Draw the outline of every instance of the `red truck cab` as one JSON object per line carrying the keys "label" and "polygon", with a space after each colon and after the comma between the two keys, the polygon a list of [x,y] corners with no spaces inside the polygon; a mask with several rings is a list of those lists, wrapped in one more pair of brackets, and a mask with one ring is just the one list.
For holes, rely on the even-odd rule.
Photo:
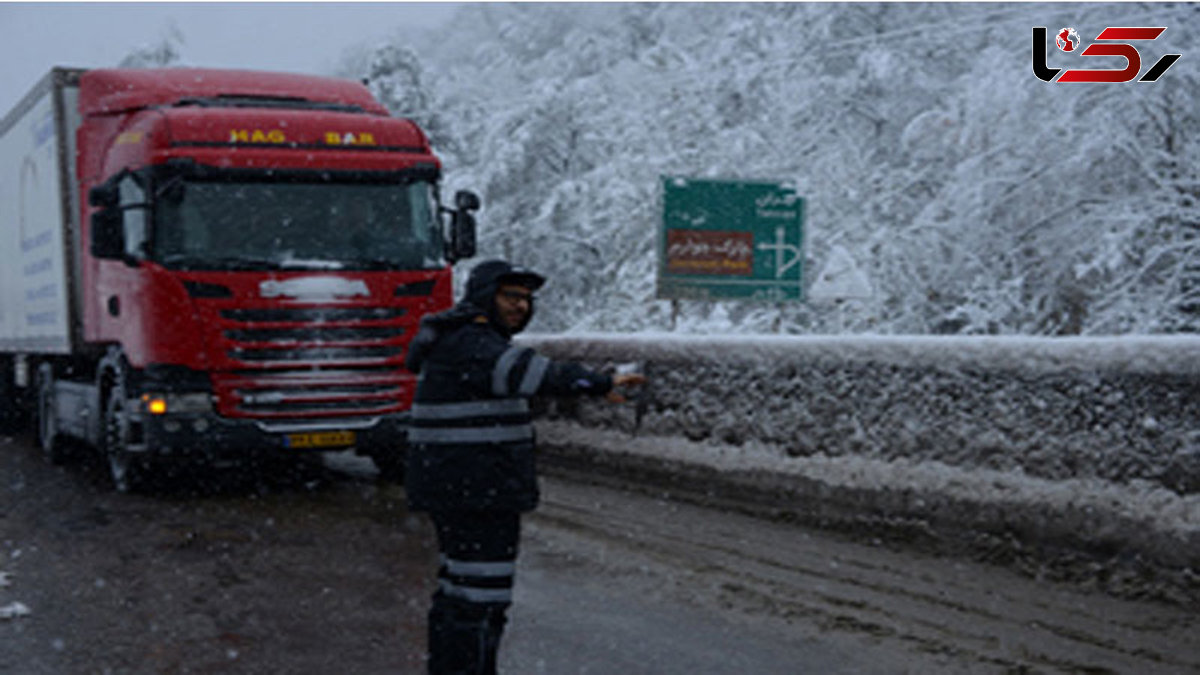
{"label": "red truck cab", "polygon": [[[79,316],[83,341],[97,357],[90,368],[94,391],[75,393],[76,407],[50,401],[59,420],[79,411],[89,421],[73,434],[94,439],[107,456],[118,489],[136,489],[160,462],[191,458],[215,461],[265,449],[283,452],[355,448],[393,476],[402,470],[404,435],[416,379],[402,368],[405,350],[422,316],[451,306],[453,261],[473,254],[475,196],[460,192],[453,210],[439,205],[440,164],[423,132],[410,120],[390,117],[365,86],[347,81],[298,75],[198,69],[88,70],[79,76],[76,172],[86,203],[80,204]],[[44,446],[70,427],[42,429]]]}

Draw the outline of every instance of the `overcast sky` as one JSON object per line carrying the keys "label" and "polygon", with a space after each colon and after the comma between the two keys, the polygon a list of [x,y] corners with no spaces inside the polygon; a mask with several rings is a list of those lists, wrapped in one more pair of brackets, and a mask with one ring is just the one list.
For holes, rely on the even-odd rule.
{"label": "overcast sky", "polygon": [[112,67],[138,46],[158,43],[175,25],[183,35],[182,57],[185,65],[252,68],[317,73],[329,72],[344,48],[387,36],[403,25],[429,26],[448,20],[458,3],[252,3],[230,2],[195,3],[151,2],[117,3],[16,3],[0,1],[0,118],[53,66]]}

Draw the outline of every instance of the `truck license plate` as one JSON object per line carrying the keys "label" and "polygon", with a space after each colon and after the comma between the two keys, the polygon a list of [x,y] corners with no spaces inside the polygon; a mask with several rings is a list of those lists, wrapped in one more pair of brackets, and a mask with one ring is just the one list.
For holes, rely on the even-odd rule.
{"label": "truck license plate", "polygon": [[354,445],[356,438],[355,432],[349,431],[338,431],[334,432],[320,432],[287,434],[285,441],[286,448],[313,448],[344,447]]}

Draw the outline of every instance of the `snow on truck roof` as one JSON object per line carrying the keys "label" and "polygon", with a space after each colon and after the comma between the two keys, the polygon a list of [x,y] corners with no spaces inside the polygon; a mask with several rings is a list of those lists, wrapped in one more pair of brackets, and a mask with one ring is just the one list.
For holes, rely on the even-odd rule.
{"label": "snow on truck roof", "polygon": [[388,115],[387,111],[372,95],[367,87],[357,82],[329,77],[272,72],[194,68],[165,68],[161,69],[100,69],[85,71],[80,78],[80,110],[84,115],[111,113],[158,105],[172,105],[187,99],[220,98],[270,98],[284,100],[299,100],[360,108],[365,112],[378,115]]}

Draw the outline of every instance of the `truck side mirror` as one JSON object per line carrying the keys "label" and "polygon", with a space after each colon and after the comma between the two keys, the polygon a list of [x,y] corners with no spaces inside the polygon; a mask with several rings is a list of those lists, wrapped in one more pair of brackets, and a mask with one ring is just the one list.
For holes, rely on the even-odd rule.
{"label": "truck side mirror", "polygon": [[481,205],[480,198],[475,193],[467,191],[457,191],[454,198],[456,210],[452,211],[451,228],[451,238],[447,257],[453,261],[473,257],[476,252],[476,220],[472,212],[478,210]]}
{"label": "truck side mirror", "polygon": [[455,193],[455,206],[460,211],[477,211],[481,206],[481,201],[477,194],[469,191],[462,190]]}
{"label": "truck side mirror", "polygon": [[115,207],[101,209],[93,213],[91,218],[90,239],[90,249],[93,256],[99,259],[126,259],[123,214],[119,208]]}
{"label": "truck side mirror", "polygon": [[453,260],[465,259],[474,256],[476,252],[476,220],[471,212],[460,210],[452,213],[451,228],[451,240],[450,245],[451,253],[449,257]]}

